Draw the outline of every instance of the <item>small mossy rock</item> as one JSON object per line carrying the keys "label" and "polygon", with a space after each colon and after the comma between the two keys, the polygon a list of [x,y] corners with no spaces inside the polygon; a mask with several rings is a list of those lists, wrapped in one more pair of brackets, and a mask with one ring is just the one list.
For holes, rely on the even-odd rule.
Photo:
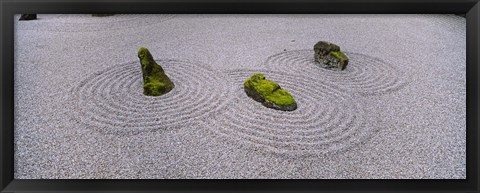
{"label": "small mossy rock", "polygon": [[115,14],[92,14],[92,16],[97,17],[101,17],[112,16]]}
{"label": "small mossy rock", "polygon": [[345,54],[340,51],[340,47],[339,46],[329,42],[323,41],[319,41],[318,43],[314,45],[314,49],[315,53],[314,55],[315,61],[321,67],[333,70],[344,70],[346,67],[349,61],[348,57]]}
{"label": "small mossy rock", "polygon": [[314,45],[314,50],[320,55],[325,56],[329,54],[330,52],[335,51],[340,51],[340,47],[339,46],[329,42],[324,41],[320,41]]}
{"label": "small mossy rock", "polygon": [[36,20],[37,18],[37,14],[22,14],[20,18],[19,19],[20,21],[25,20]]}
{"label": "small mossy rock", "polygon": [[144,89],[144,94],[150,96],[160,96],[169,92],[174,88],[174,84],[165,73],[162,67],[157,64],[150,53],[147,48],[141,47],[138,52],[138,56],[140,60],[143,77]]}
{"label": "small mossy rock", "polygon": [[297,108],[297,104],[295,100],[288,92],[283,89],[276,83],[272,81],[265,79],[264,74],[254,74],[244,82],[244,89],[247,95],[248,96],[256,101],[261,103],[265,106],[269,108],[286,111],[292,111]]}

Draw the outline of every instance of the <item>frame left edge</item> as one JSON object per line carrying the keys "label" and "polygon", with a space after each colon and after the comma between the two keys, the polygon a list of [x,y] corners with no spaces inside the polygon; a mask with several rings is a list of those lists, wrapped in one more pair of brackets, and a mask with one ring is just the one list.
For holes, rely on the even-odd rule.
{"label": "frame left edge", "polygon": [[0,93],[1,102],[0,115],[1,130],[0,135],[0,171],[0,190],[4,190],[14,179],[14,123],[14,116],[13,118],[14,110],[14,72],[13,74],[14,64],[10,62],[13,61],[14,54],[13,41],[14,35],[13,24],[13,13],[11,9],[9,9],[12,3],[7,1],[1,1],[0,4],[1,21],[0,28],[0,42],[1,50],[0,54],[1,62],[0,67],[2,87]]}

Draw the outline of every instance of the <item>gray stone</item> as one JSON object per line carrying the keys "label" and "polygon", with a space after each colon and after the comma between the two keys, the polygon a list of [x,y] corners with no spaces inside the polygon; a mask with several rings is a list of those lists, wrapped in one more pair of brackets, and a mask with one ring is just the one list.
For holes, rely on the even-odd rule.
{"label": "gray stone", "polygon": [[37,19],[37,15],[35,14],[22,14],[20,18],[19,17],[20,22],[22,20],[35,20]]}
{"label": "gray stone", "polygon": [[329,42],[323,41],[319,41],[318,43],[314,45],[314,49],[315,53],[314,55],[315,61],[318,65],[324,68],[334,70],[344,70],[346,67],[349,61],[348,57],[343,53],[340,51],[340,47],[339,46]]}

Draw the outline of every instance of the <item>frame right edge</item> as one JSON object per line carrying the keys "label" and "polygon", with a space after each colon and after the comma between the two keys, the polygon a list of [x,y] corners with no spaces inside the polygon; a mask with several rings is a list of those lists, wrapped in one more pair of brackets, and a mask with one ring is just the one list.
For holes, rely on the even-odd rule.
{"label": "frame right edge", "polygon": [[467,48],[466,52],[467,66],[466,72],[467,82],[467,94],[466,98],[467,108],[466,107],[467,115],[467,157],[466,161],[467,171],[467,181],[474,187],[472,187],[476,192],[480,192],[479,186],[480,182],[480,178],[478,176],[478,166],[480,158],[480,149],[478,141],[480,137],[478,130],[479,117],[478,116],[478,110],[480,107],[478,103],[478,98],[480,95],[478,87],[478,77],[480,73],[478,66],[479,64],[479,56],[480,52],[479,48],[480,42],[480,2],[477,2],[466,14],[466,35],[467,43],[466,41]]}

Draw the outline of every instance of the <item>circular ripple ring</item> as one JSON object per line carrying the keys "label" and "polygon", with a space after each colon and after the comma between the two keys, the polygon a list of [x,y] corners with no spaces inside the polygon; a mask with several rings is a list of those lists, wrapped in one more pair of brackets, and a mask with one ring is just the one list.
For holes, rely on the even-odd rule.
{"label": "circular ripple ring", "polygon": [[336,71],[325,69],[317,65],[314,60],[314,50],[296,50],[294,51],[283,52],[269,57],[265,63],[268,69],[289,72],[299,74],[307,75],[314,78],[337,83],[341,87],[363,95],[387,94],[402,88],[407,84],[407,77],[392,65],[388,64],[382,60],[362,54],[345,52],[350,60],[345,70],[341,71]]}
{"label": "circular ripple ring", "polygon": [[78,103],[78,107],[81,113],[78,117],[82,119],[81,121],[93,128],[103,133],[136,133],[144,131],[151,131],[171,127],[175,127],[207,116],[223,107],[230,97],[229,88],[220,74],[203,65],[193,62],[170,60],[156,60],[162,66],[175,85],[173,90],[161,96],[155,97],[143,95],[143,84],[139,62],[133,62],[114,66],[89,76],[73,89],[72,93]]}
{"label": "circular ripple ring", "polygon": [[[215,117],[205,122],[205,127],[209,128],[215,133],[221,135],[234,141],[243,143],[253,147],[259,147],[270,152],[285,154],[313,154],[333,152],[347,148],[364,141],[376,131],[373,127],[369,127],[364,118],[363,106],[349,95],[336,87],[308,77],[294,74],[274,71],[256,70],[236,70],[227,72],[234,88],[234,98],[229,105],[229,109],[224,109]],[[268,79],[278,83],[281,87],[290,92],[297,102],[298,108],[294,111],[287,112],[267,108],[247,96],[243,89],[243,82],[254,73],[262,73]]]}

